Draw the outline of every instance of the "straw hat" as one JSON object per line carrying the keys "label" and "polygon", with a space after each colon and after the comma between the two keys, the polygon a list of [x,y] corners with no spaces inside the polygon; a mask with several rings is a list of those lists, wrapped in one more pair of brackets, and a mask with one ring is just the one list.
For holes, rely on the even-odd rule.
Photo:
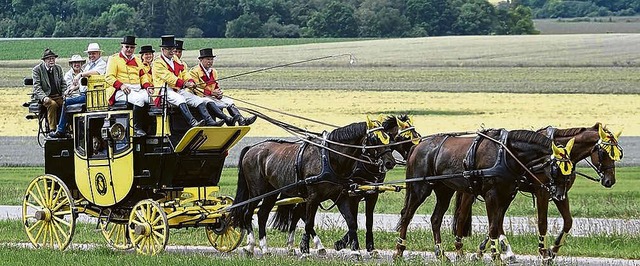
{"label": "straw hat", "polygon": [[90,43],[88,46],[87,51],[86,49],[85,53],[94,52],[103,52],[100,48],[99,44],[97,43]]}
{"label": "straw hat", "polygon": [[74,62],[81,62],[83,63],[87,61],[81,57],[82,56],[75,54],[77,55],[73,55],[69,60],[69,64],[70,64]]}

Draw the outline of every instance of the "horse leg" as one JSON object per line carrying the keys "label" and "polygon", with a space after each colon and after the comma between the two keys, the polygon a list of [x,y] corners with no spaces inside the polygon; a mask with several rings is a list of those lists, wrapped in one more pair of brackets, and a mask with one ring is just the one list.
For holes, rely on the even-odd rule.
{"label": "horse leg", "polygon": [[549,254],[552,259],[556,256],[560,248],[564,243],[565,239],[569,232],[572,227],[573,220],[570,212],[570,208],[568,196],[564,198],[566,199],[559,201],[554,201],[560,213],[563,218],[563,227],[562,231],[555,240]]}
{"label": "horse leg", "polygon": [[425,182],[425,183],[408,183],[405,195],[405,203],[401,212],[401,216],[396,230],[400,233],[396,243],[396,252],[393,257],[397,259],[403,256],[403,253],[406,248],[406,237],[408,226],[418,208],[432,192],[432,190],[429,184]]}
{"label": "horse leg", "polygon": [[447,261],[449,260],[442,248],[441,229],[442,220],[446,211],[447,211],[450,204],[451,199],[455,191],[448,188],[443,187],[435,190],[436,198],[436,204],[433,212],[431,218],[432,231],[434,239],[435,249],[435,255],[438,259]]}
{"label": "horse leg", "polygon": [[454,227],[455,241],[454,245],[456,250],[456,259],[464,259],[463,243],[462,240],[464,236],[470,236],[471,230],[471,211],[474,199],[473,195],[461,192],[457,192],[455,205],[456,207],[454,217]]}
{"label": "horse leg", "polygon": [[538,239],[538,251],[543,260],[543,261],[548,260],[549,256],[549,251],[546,244],[546,236],[548,228],[548,223],[547,219],[548,215],[548,205],[549,193],[541,189],[537,189],[536,192],[537,220],[538,230],[539,234]]}
{"label": "horse leg", "polygon": [[348,230],[348,242],[351,243],[351,251],[350,255],[355,259],[360,260],[362,255],[359,252],[359,243],[357,233],[358,224],[357,223],[356,217],[354,217],[352,210],[353,210],[350,198],[346,198],[345,200],[340,200],[337,204],[339,210],[345,220],[347,224]]}
{"label": "horse leg", "polygon": [[492,260],[498,265],[503,265],[504,262],[501,256],[502,254],[502,245],[500,245],[500,235],[503,234],[503,223],[505,214],[513,198],[511,191],[515,191],[515,189],[501,188],[501,192],[497,192],[495,188],[489,192],[491,196],[486,196],[485,201],[488,213],[491,213],[490,210],[494,210],[492,215],[489,220],[489,236],[491,243]]}
{"label": "horse leg", "polygon": [[[253,227],[254,226],[248,226],[247,231],[247,245],[245,246],[241,249],[244,254],[249,256],[253,256],[256,243],[255,238]],[[248,220],[245,222],[250,225],[251,223],[252,217],[257,204],[255,203],[249,203],[245,215],[246,217],[242,219]]]}
{"label": "horse leg", "polygon": [[373,217],[374,211],[378,198],[379,194],[375,194],[369,195],[365,197],[365,207],[366,205],[365,213],[366,217],[365,221],[366,231],[366,248],[372,258],[380,258],[379,253],[375,249],[374,245],[373,226]]}
{"label": "horse leg", "polygon": [[315,218],[319,204],[315,199],[309,199],[306,207],[305,232],[302,237],[300,244],[301,258],[305,258],[309,256],[310,252],[309,243],[311,237],[314,236],[315,239],[316,233],[314,229]]}
{"label": "horse leg", "polygon": [[277,194],[269,197],[264,198],[257,214],[258,218],[259,242],[259,247],[263,255],[272,255],[268,250],[267,244],[266,227],[268,221],[269,215],[274,206],[277,199]]}
{"label": "horse leg", "polygon": [[[339,251],[345,248],[346,246],[351,244],[349,237],[349,232],[347,231],[342,238],[334,243],[334,250]],[[357,196],[353,197],[350,197],[344,201],[349,201],[349,205],[350,211],[353,216],[353,217],[357,217],[358,208],[358,204],[361,198]]]}
{"label": "horse leg", "polygon": [[289,256],[290,255],[295,255],[294,240],[295,242],[295,231],[297,227],[298,221],[302,219],[305,213],[306,209],[306,205],[304,204],[296,204],[293,209],[291,219],[289,225],[288,232],[287,247]]}

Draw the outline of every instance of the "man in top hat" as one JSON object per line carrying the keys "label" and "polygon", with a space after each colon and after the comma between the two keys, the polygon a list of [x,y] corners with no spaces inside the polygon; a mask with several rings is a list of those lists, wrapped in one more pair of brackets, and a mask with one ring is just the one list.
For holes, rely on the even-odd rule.
{"label": "man in top hat", "polygon": [[107,88],[106,94],[109,98],[109,104],[112,105],[117,101],[126,101],[133,105],[133,124],[135,136],[143,136],[147,134],[144,128],[144,122],[148,116],[145,111],[145,107],[149,102],[149,94],[152,94],[151,83],[144,71],[142,62],[138,57],[134,56],[136,45],[135,40],[135,36],[125,36],[121,44],[121,51],[109,57],[105,79],[106,83],[111,87]]}
{"label": "man in top hat", "polygon": [[[105,75],[107,64],[101,57],[102,51],[98,43],[90,43],[85,52],[88,56],[89,62],[84,65],[79,73],[75,73],[70,83],[65,75],[65,79],[69,86],[65,94],[65,98],[61,113],[59,122],[56,131],[49,134],[49,137],[54,138],[60,138],[65,136],[67,122],[66,111],[65,113],[66,107],[65,106],[82,103],[86,103],[86,93],[87,87],[80,85],[80,79],[94,75]],[[67,73],[68,76],[71,73]]]}
{"label": "man in top hat", "polygon": [[[189,111],[188,106],[196,107],[203,118],[203,122],[208,126],[218,126],[222,124],[222,121],[216,122],[210,115],[207,110],[206,104],[202,98],[197,96],[190,92],[187,88],[195,88],[195,83],[189,76],[185,67],[174,54],[175,46],[175,40],[173,35],[162,35],[161,51],[161,55],[156,58],[153,63],[152,72],[154,86],[161,89],[158,95],[164,95],[165,91],[167,100],[171,104],[178,107],[183,116],[191,126],[199,126],[202,122],[197,121]],[[160,103],[162,97],[156,97],[156,104]]]}
{"label": "man in top hat", "polygon": [[[217,81],[218,77],[217,72],[213,67],[214,58],[216,57],[212,48],[200,49],[200,54],[198,58],[200,62],[198,65],[191,68],[190,73],[191,78],[197,82],[197,88],[194,90],[195,94],[204,98],[210,110],[218,117],[224,120],[229,127],[237,121],[240,126],[253,124],[257,118],[255,115],[248,118],[243,117],[235,105],[232,99],[223,96],[223,91],[221,90]],[[225,107],[233,118],[225,115],[220,109]]]}
{"label": "man in top hat", "polygon": [[62,94],[67,86],[64,80],[61,66],[55,63],[58,56],[50,49],[48,48],[43,51],[42,61],[32,69],[33,89],[32,100],[38,101],[40,103],[47,109],[47,120],[50,132],[51,131],[55,130],[58,122],[58,110],[62,104]]}

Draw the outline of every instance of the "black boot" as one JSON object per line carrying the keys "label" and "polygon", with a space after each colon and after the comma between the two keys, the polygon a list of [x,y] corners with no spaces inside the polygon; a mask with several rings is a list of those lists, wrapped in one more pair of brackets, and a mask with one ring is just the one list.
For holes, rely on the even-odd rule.
{"label": "black boot", "polygon": [[201,103],[201,104],[197,106],[197,108],[201,116],[202,116],[206,126],[220,126],[225,122],[223,121],[215,121],[211,116],[207,110],[207,104],[205,103]]}
{"label": "black boot", "polygon": [[230,105],[230,106],[226,108],[228,109],[229,113],[235,117],[238,117],[238,125],[241,126],[245,126],[250,125],[256,121],[257,117],[257,116],[254,115],[248,118],[243,117],[235,105]]}
{"label": "black boot", "polygon": [[215,117],[222,119],[226,124],[228,126],[233,126],[237,121],[237,117],[232,117],[228,116],[218,107],[212,102],[208,102],[207,105],[208,109],[213,113]]}
{"label": "black boot", "polygon": [[191,127],[199,126],[201,125],[203,121],[198,121],[194,118],[190,112],[188,107],[186,103],[181,103],[183,104],[178,105],[179,109],[183,116]]}
{"label": "black boot", "polygon": [[137,137],[146,136],[145,127],[145,123],[144,123],[146,115],[146,112],[144,107],[140,107],[134,104],[133,109],[133,121],[134,137]]}

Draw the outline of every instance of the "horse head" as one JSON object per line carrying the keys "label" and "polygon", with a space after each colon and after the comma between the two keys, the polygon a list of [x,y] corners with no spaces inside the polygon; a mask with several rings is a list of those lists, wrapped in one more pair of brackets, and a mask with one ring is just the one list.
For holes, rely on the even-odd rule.
{"label": "horse head", "polygon": [[575,166],[571,158],[570,154],[576,138],[571,138],[564,147],[561,145],[557,146],[552,140],[552,154],[550,162],[550,173],[547,175],[551,177],[551,186],[549,187],[549,191],[553,199],[560,201],[565,199],[569,188],[569,183],[575,178]]}
{"label": "horse head", "polygon": [[597,123],[599,139],[596,145],[595,145],[591,154],[591,160],[593,167],[600,176],[601,185],[608,188],[612,187],[615,183],[615,162],[623,158],[623,148],[618,144],[618,139],[621,134],[621,131],[613,135],[606,127],[604,127],[599,123]]}
{"label": "horse head", "polygon": [[396,151],[406,160],[410,151],[413,146],[418,144],[421,140],[421,136],[416,130],[412,118],[406,115],[402,115],[398,116],[387,116],[382,123],[385,130],[392,138],[392,139],[396,144],[392,147]]}
{"label": "horse head", "polygon": [[393,152],[391,142],[394,142],[386,131],[385,128],[379,120],[371,120],[367,115],[367,122],[366,120],[367,127],[366,136],[363,143],[363,147],[362,156],[369,159],[371,161],[377,163],[380,173],[385,173],[394,168],[396,163],[392,153]]}

